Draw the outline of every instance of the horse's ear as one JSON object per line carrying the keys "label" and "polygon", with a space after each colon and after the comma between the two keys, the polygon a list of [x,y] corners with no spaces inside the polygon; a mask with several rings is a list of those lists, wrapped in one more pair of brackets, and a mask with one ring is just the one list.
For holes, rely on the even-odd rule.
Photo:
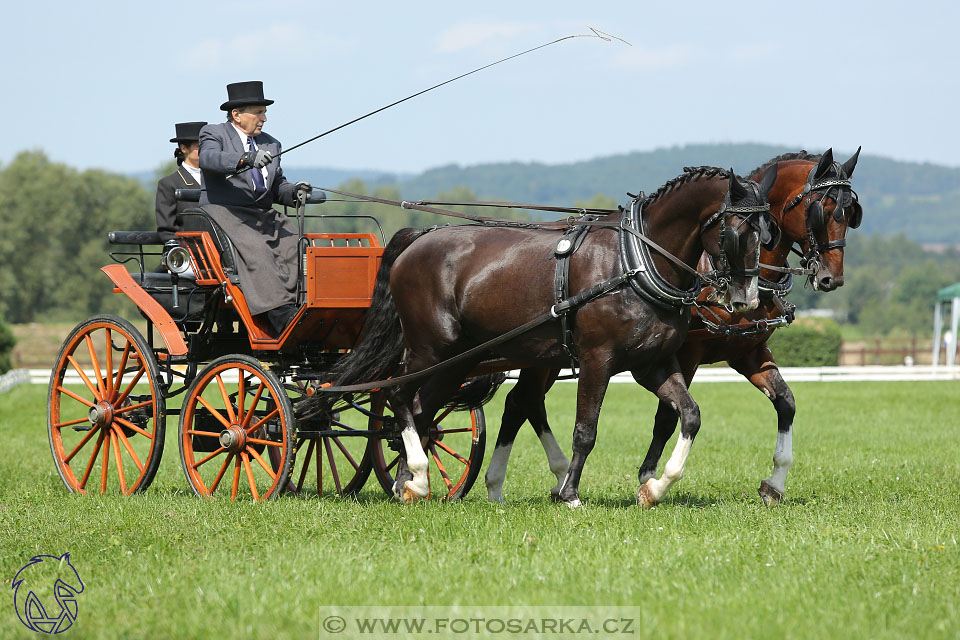
{"label": "horse's ear", "polygon": [[734,172],[732,168],[730,170],[730,180],[729,189],[731,201],[737,201],[741,200],[749,195],[749,193],[746,188],[742,185]]}
{"label": "horse's ear", "polygon": [[765,170],[765,171],[761,178],[759,185],[760,192],[766,202],[776,180],[778,171],[778,165],[775,163]]}
{"label": "horse's ear", "polygon": [[829,148],[822,156],[816,168],[814,175],[815,178],[823,177],[833,164],[833,157],[832,148]]}
{"label": "horse's ear", "polygon": [[853,174],[862,146],[861,146],[850,159],[843,163],[842,168],[846,177],[850,178]]}

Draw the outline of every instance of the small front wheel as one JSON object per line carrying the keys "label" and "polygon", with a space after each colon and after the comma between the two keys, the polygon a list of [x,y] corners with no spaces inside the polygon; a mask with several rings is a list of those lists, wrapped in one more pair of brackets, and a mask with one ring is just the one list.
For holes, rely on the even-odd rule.
{"label": "small front wheel", "polygon": [[228,494],[233,502],[239,496],[249,496],[256,501],[274,498],[286,487],[294,461],[294,413],[283,384],[277,376],[254,358],[242,355],[230,355],[216,359],[200,372],[187,391],[180,416],[179,437],[181,461],[188,481],[196,494],[205,497]]}

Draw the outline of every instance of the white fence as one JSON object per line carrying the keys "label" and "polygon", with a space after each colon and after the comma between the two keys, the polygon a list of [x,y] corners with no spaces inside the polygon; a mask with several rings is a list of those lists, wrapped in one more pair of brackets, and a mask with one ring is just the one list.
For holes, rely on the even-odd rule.
{"label": "white fence", "polygon": [[[896,366],[782,367],[781,374],[787,382],[832,381],[920,381],[960,380],[960,366],[947,367],[943,366]],[[16,369],[0,376],[0,393],[19,385],[27,383],[45,385],[49,383],[50,369]],[[735,371],[727,367],[701,367],[696,374],[693,382],[735,382],[742,381],[743,377]],[[84,384],[77,373],[73,371],[67,371],[64,380],[66,384]],[[615,375],[611,382],[616,383],[634,383],[633,378],[628,372]],[[92,380],[95,374],[90,370],[87,374]],[[515,377],[518,372],[514,371],[510,374]],[[569,374],[570,370],[564,370],[563,374]]]}

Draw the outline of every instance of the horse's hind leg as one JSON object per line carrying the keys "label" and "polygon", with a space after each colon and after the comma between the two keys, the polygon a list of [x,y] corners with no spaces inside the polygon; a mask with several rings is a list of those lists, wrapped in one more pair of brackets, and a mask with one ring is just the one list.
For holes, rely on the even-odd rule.
{"label": "horse's hind leg", "polygon": [[651,478],[640,487],[637,497],[638,505],[652,507],[661,502],[672,485],[682,478],[689,453],[700,426],[700,412],[697,404],[689,393],[684,378],[674,360],[674,366],[648,378],[643,383],[645,387],[652,391],[663,401],[670,403],[680,415],[681,431],[674,450],[664,468],[663,474],[659,479]]}
{"label": "horse's hind leg", "polygon": [[488,494],[488,501],[503,502],[502,490],[509,458],[515,438],[524,421],[529,420],[546,452],[550,468],[557,478],[557,485],[550,490],[555,499],[559,489],[559,485],[569,466],[569,461],[560,448],[548,425],[544,402],[546,390],[551,386],[559,370],[539,369],[522,369],[516,386],[509,393],[505,401],[503,417],[495,448],[485,478]]}
{"label": "horse's hind leg", "polygon": [[[638,473],[638,478],[641,485],[650,479],[656,477],[657,468],[665,446],[674,433],[679,415],[670,402],[661,398],[656,413],[652,439]],[[685,348],[676,355],[680,362],[685,384],[688,389],[699,364],[699,352],[692,352]],[[635,374],[634,378],[640,384],[644,384],[644,380]]]}
{"label": "horse's hind leg", "polygon": [[782,501],[785,491],[785,480],[788,471],[793,462],[792,443],[792,435],[796,406],[793,394],[783,379],[769,349],[766,344],[762,344],[745,356],[729,362],[730,366],[746,377],[771,400],[778,414],[778,436],[773,458],[774,468],[771,476],[761,481],[759,493],[765,504],[772,506]]}

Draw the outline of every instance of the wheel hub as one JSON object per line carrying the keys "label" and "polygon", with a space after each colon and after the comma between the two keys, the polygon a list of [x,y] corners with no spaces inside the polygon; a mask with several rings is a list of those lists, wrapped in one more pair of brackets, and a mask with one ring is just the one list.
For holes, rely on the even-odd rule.
{"label": "wheel hub", "polygon": [[98,427],[104,427],[112,423],[113,419],[113,406],[109,403],[105,402],[101,402],[89,409],[88,418],[92,425]]}
{"label": "wheel hub", "polygon": [[238,425],[232,425],[220,434],[219,439],[221,446],[232,452],[237,452],[245,447],[246,439],[246,433],[244,429]]}

